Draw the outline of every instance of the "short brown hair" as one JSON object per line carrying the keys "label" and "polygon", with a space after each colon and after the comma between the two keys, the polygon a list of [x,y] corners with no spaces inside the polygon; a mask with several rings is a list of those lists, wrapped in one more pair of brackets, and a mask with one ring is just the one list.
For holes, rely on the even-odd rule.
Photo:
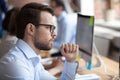
{"label": "short brown hair", "polygon": [[38,3],[29,3],[27,4],[21,8],[21,9],[17,17],[17,32],[16,33],[18,38],[23,39],[24,38],[24,34],[26,26],[28,23],[31,23],[35,25],[39,24],[40,20],[40,15],[41,11],[46,11],[52,14],[53,16],[53,12],[52,8],[47,5],[42,4]]}

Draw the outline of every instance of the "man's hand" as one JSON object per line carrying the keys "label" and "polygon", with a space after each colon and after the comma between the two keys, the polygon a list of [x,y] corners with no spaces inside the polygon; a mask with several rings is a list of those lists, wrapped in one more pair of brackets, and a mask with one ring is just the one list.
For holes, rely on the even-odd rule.
{"label": "man's hand", "polygon": [[76,57],[78,53],[78,45],[74,44],[67,43],[69,44],[62,44],[61,51],[63,56],[65,56],[66,60],[69,62],[75,62]]}

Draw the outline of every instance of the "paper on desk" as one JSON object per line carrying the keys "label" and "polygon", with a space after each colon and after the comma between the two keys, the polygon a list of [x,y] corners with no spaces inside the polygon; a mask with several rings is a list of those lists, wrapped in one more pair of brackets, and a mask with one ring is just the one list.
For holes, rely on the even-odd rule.
{"label": "paper on desk", "polygon": [[100,77],[98,75],[94,74],[90,74],[82,75],[76,74],[75,79],[76,80],[100,80]]}

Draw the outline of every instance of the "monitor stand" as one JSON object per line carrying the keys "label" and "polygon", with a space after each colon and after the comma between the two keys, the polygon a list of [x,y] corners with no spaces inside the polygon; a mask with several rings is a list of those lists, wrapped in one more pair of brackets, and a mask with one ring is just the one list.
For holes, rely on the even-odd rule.
{"label": "monitor stand", "polygon": [[[79,61],[79,68],[77,69],[84,70],[90,70],[95,68],[99,68],[100,67],[104,64],[98,51],[94,42],[93,43],[93,48],[92,53],[92,57],[91,61],[92,59],[90,67],[90,69],[88,69],[89,64],[88,66],[89,63],[88,63],[84,60],[81,58],[82,59],[78,58],[77,57],[77,61]],[[95,64],[94,61],[93,60],[95,60]],[[82,54],[78,55],[79,56]],[[82,56],[81,55],[81,57],[82,57]]]}
{"label": "monitor stand", "polygon": [[95,68],[101,67],[103,63],[103,62],[97,48],[94,42],[93,43],[93,57],[96,59],[97,63],[93,65],[92,64],[92,69]]}

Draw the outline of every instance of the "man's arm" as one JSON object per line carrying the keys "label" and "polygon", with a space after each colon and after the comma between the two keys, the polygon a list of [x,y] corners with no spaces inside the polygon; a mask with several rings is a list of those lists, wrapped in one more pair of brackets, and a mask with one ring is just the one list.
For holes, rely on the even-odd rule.
{"label": "man's arm", "polygon": [[76,63],[71,63],[66,61],[64,67],[62,74],[60,78],[60,80],[74,80],[75,78],[76,73],[78,66],[78,64]]}
{"label": "man's arm", "polygon": [[78,52],[78,45],[72,44],[63,44],[61,48],[61,53],[62,51],[63,57],[64,55],[66,59],[63,71],[62,72],[62,76],[61,74],[60,80],[74,80],[75,79],[75,75],[78,67],[78,63],[75,62],[76,57]]}

